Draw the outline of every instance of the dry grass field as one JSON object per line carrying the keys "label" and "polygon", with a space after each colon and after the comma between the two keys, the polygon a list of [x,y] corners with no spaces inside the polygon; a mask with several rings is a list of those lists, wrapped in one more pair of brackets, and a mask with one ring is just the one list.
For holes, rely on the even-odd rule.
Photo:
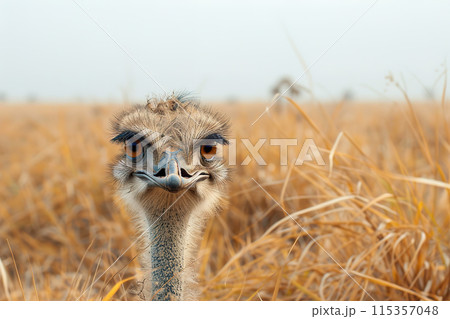
{"label": "dry grass field", "polygon": [[[280,148],[266,143],[260,152],[268,165],[235,166],[227,208],[208,223],[199,254],[201,298],[205,300],[373,300],[450,300],[450,111],[448,103],[365,103],[347,102],[323,105],[316,103],[305,105],[286,102],[287,110],[278,114],[274,108],[251,126],[266,105],[250,104],[217,105],[232,116],[234,138],[249,138],[254,144],[261,138],[299,138],[299,145],[289,147],[289,164],[283,167],[279,162]],[[136,236],[125,209],[114,196],[108,173],[108,164],[121,147],[110,144],[109,119],[122,107],[103,105],[3,105],[0,112],[0,300],[138,300],[140,287],[137,246],[131,246]],[[326,164],[321,166],[310,160],[299,166],[293,165],[306,138],[312,138],[319,149]],[[238,143],[238,164],[249,154],[244,147]]]}

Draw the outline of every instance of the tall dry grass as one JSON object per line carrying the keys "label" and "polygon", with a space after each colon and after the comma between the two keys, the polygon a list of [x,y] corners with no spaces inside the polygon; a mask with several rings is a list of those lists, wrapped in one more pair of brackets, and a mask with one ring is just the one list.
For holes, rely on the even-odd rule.
{"label": "tall dry grass", "polygon": [[[450,182],[450,146],[449,109],[439,103],[371,103],[350,103],[298,105],[293,101],[284,113],[272,111],[250,126],[265,106],[245,104],[224,107],[233,116],[235,138],[249,138],[254,142],[261,138],[299,138],[299,145],[289,147],[289,164],[295,160],[306,138],[313,138],[327,165],[319,166],[314,162],[306,162],[301,166],[279,164],[279,148],[266,143],[261,152],[267,166],[250,165],[235,168],[228,207],[208,223],[199,256],[202,300],[373,300],[450,300]],[[108,143],[109,117],[120,109],[112,106],[16,106],[0,106],[0,300],[99,300],[103,298],[117,300],[139,299],[140,282],[133,277],[140,273],[136,257],[139,252],[132,244],[135,236],[126,209],[114,201],[108,178],[107,164],[117,151],[117,147]],[[238,144],[238,163],[248,155],[243,146]]]}

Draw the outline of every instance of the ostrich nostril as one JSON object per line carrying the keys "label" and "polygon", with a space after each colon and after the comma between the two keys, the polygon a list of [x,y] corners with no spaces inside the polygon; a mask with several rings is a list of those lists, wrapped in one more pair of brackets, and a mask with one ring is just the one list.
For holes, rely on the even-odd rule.
{"label": "ostrich nostril", "polygon": [[181,173],[181,176],[185,178],[189,178],[193,176],[187,172],[184,168],[183,168],[180,169]]}
{"label": "ostrich nostril", "polygon": [[154,176],[159,177],[164,177],[166,176],[166,172],[165,168],[160,169],[155,175],[154,173]]}

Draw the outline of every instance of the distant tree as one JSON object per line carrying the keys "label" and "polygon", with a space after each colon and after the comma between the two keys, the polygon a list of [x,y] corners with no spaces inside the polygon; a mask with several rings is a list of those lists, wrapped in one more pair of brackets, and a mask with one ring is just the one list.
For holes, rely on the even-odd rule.
{"label": "distant tree", "polygon": [[426,87],[424,88],[425,98],[429,100],[433,100],[435,98],[435,94],[433,88]]}
{"label": "distant tree", "polygon": [[292,98],[296,98],[300,96],[302,93],[303,88],[301,85],[294,83],[291,78],[287,77],[282,77],[276,84],[272,89],[271,93],[273,94],[271,95],[281,94],[287,90],[288,88],[288,90],[284,95],[288,96]]}
{"label": "distant tree", "polygon": [[37,102],[37,98],[36,94],[31,93],[27,95],[26,101],[29,103],[33,103]]}
{"label": "distant tree", "polygon": [[345,101],[349,101],[354,99],[354,94],[352,90],[348,89],[343,92],[342,99]]}
{"label": "distant tree", "polygon": [[[285,76],[280,79],[272,89],[271,92],[272,96],[279,94],[285,96],[295,99],[301,96],[306,89],[302,86],[296,83],[289,77]],[[279,112],[284,113],[286,110],[286,108],[283,97],[279,97],[276,103],[277,105],[275,109]]]}
{"label": "distant tree", "polygon": [[234,104],[238,102],[240,100],[237,97],[233,96],[229,96],[226,98],[226,102],[230,104]]}

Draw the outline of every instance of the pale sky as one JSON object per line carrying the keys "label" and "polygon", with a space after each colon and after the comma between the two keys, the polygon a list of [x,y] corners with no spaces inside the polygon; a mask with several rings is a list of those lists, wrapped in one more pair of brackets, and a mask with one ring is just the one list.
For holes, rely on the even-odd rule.
{"label": "pale sky", "polygon": [[[140,1],[61,0],[0,0],[0,95],[10,100],[24,100],[33,95],[40,100],[124,101],[125,93],[131,100],[141,101],[151,94],[160,94],[164,91],[150,78],[152,77],[167,91],[180,90],[193,91],[203,99],[269,99],[271,87],[284,75],[296,80],[305,71],[289,40],[289,35],[307,65],[311,65],[312,89],[317,97],[324,100],[339,99],[345,90],[351,90],[358,99],[394,99],[399,97],[397,90],[386,82],[385,76],[391,73],[406,86],[409,95],[414,98],[425,98],[424,87],[434,88],[438,97],[442,91],[442,81],[435,83],[450,55],[450,1],[380,0],[361,17],[373,2],[364,0],[262,1]],[[97,25],[89,18],[88,13],[128,52],[129,56]],[[305,74],[298,83],[311,87],[310,79]],[[87,15],[77,4],[86,9]],[[350,27],[360,17],[359,21]]]}

